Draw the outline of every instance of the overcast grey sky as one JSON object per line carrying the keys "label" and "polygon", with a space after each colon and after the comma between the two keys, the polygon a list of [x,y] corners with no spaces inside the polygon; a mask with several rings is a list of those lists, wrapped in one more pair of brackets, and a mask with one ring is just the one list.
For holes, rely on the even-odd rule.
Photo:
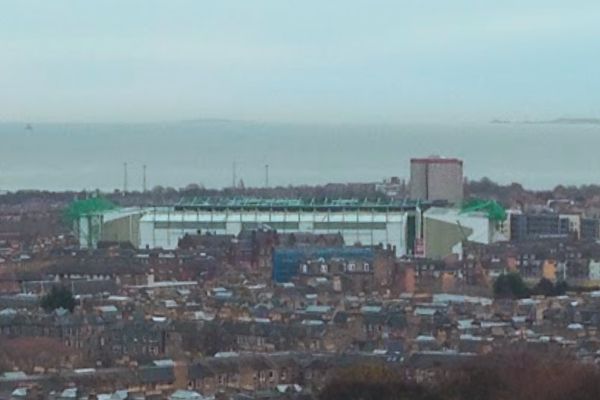
{"label": "overcast grey sky", "polygon": [[492,118],[531,119],[584,116],[600,118],[600,1],[504,0],[443,1],[261,0],[162,1],[144,0],[0,0],[0,121],[146,121],[212,118],[288,121],[369,123],[486,121]]}

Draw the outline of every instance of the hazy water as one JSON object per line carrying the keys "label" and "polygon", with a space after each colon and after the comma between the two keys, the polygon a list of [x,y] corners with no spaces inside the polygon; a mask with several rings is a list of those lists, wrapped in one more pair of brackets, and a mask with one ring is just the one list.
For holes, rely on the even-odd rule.
{"label": "hazy water", "polygon": [[270,184],[275,185],[374,181],[391,176],[408,177],[409,157],[437,154],[460,157],[465,160],[465,174],[471,178],[489,177],[500,182],[520,182],[530,188],[550,188],[557,184],[600,183],[600,125],[518,125],[486,124],[476,125],[328,126],[203,121],[182,123],[135,125],[63,124],[37,124],[28,132],[23,124],[0,124],[0,189],[95,189],[111,190],[123,186],[123,161],[129,164],[129,189],[140,189],[142,184],[142,165],[147,163],[148,187],[159,185],[181,187],[192,182],[212,187],[231,185],[233,160],[237,163],[237,175],[249,186],[264,185],[264,164],[270,164]]}

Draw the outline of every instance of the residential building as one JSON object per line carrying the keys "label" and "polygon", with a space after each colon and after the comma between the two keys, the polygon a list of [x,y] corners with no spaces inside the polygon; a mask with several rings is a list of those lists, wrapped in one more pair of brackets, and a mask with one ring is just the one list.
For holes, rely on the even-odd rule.
{"label": "residential building", "polygon": [[433,201],[445,200],[453,204],[457,204],[463,201],[463,161],[455,158],[446,158],[433,156],[426,158],[415,158],[411,159],[410,194],[410,198]]}

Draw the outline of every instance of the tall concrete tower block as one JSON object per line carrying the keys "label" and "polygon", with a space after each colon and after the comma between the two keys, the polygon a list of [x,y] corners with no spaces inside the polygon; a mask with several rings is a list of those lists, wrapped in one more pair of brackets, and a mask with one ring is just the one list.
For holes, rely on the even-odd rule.
{"label": "tall concrete tower block", "polygon": [[442,200],[446,200],[454,204],[460,203],[463,199],[463,161],[455,158],[445,158],[437,156],[432,156],[427,158],[415,158],[411,159],[411,167],[410,194],[412,199],[431,200],[429,201]]}

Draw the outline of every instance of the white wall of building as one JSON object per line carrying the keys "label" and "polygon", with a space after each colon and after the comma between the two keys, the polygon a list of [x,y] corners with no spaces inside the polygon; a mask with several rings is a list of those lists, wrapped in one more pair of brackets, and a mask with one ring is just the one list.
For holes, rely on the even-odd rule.
{"label": "white wall of building", "polygon": [[348,212],[304,211],[285,212],[281,211],[175,211],[171,209],[147,210],[140,222],[140,247],[172,249],[176,248],[179,239],[187,233],[192,234],[211,232],[218,234],[227,234],[236,235],[244,228],[250,229],[264,224],[281,232],[341,233],[347,245],[359,242],[364,245],[388,244],[395,246],[398,255],[405,254],[407,212],[391,212],[349,211]]}
{"label": "white wall of building", "polygon": [[[74,229],[76,230],[80,245],[81,248],[95,248],[102,235],[102,230],[103,224],[123,218],[127,218],[131,220],[132,216],[144,213],[147,210],[135,207],[125,208],[105,211],[100,213],[94,213],[81,216],[74,224]],[[136,245],[134,241],[131,242]]]}

